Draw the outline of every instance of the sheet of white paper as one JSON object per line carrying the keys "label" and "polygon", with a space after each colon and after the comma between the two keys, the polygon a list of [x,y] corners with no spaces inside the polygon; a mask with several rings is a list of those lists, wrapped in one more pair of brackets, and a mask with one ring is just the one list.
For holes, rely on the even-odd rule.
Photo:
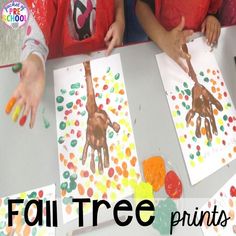
{"label": "sheet of white paper", "polygon": [[[56,105],[57,131],[58,139],[58,153],[60,172],[61,191],[63,211],[63,221],[67,222],[74,219],[78,216],[78,204],[72,204],[71,198],[107,199],[110,203],[133,194],[131,185],[140,180],[140,172],[131,122],[129,109],[121,63],[119,54],[90,61],[91,66],[92,84],[94,90],[96,105],[95,113],[88,118],[97,117],[97,122],[106,122],[110,123],[105,131],[105,137],[102,138],[107,142],[109,157],[109,166],[104,168],[103,173],[99,173],[98,168],[99,159],[104,164],[104,148],[101,148],[101,158],[99,158],[98,152],[95,147],[95,157],[91,157],[92,148],[89,146],[87,154],[87,158],[84,165],[82,163],[82,155],[86,141],[88,114],[86,107],[87,101],[87,85],[85,75],[85,71],[83,63],[54,71],[54,78]],[[104,110],[112,123],[99,118]],[[84,209],[85,214],[91,212],[90,204],[85,204]],[[118,123],[120,128],[117,133],[112,126],[114,122]],[[95,160],[95,174],[90,165],[94,158]],[[91,128],[93,135],[100,128]]]}
{"label": "sheet of white paper", "polygon": [[[46,212],[46,201],[55,201],[55,185],[50,185],[44,187],[14,195],[7,197],[0,198],[0,236],[15,235],[19,235],[30,236],[28,235],[40,236],[44,235],[51,236],[55,236],[55,227],[46,227],[46,217],[43,213],[43,226],[36,225],[31,227],[26,224],[24,218],[24,210],[28,201],[33,200],[43,200],[43,212]],[[8,227],[8,199],[23,199],[25,203],[21,204],[16,204],[15,209],[19,211],[19,214],[13,218],[13,227]],[[31,222],[37,214],[36,206],[32,204],[30,208],[28,216]]]}
{"label": "sheet of white paper", "polygon": [[[225,216],[222,215],[221,219],[221,223],[222,223],[224,219],[229,217],[231,218],[227,221],[227,225],[223,228],[220,223],[218,226],[207,226],[205,222],[202,227],[202,231],[203,229],[204,236],[210,236],[221,235],[223,236],[236,235],[236,175],[234,175],[209,201],[199,210],[202,211],[206,212],[207,211],[212,212],[215,206],[217,206],[218,215],[217,213],[215,216],[215,222],[219,221],[221,210],[225,210]],[[210,219],[212,219],[211,216]]]}
{"label": "sheet of white paper", "polygon": [[[206,137],[205,117],[201,115],[201,124],[200,128],[201,138],[196,138],[196,121],[199,115],[195,111],[195,115],[187,127],[186,118],[187,113],[193,108],[192,100],[192,90],[194,83],[188,75],[171,59],[167,55],[163,53],[156,56],[161,76],[166,94],[179,141],[190,178],[191,184],[196,184],[236,158],[236,112],[223,78],[214,56],[210,51],[203,38],[198,38],[188,44],[188,50],[191,55],[191,63],[197,76],[198,82],[206,88],[223,106],[223,111],[219,111],[213,103],[208,106],[212,108],[212,113],[214,114],[218,135],[213,134],[212,129],[212,125],[210,124],[212,135],[212,142]],[[209,116],[207,119],[210,122]]]}

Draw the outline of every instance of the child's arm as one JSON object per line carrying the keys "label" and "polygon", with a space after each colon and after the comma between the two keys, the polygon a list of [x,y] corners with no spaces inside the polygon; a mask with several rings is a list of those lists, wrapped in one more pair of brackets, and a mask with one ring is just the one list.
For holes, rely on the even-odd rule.
{"label": "child's arm", "polygon": [[188,72],[188,69],[181,58],[186,59],[190,56],[182,50],[182,46],[187,42],[187,38],[193,34],[193,30],[184,30],[185,20],[183,16],[180,23],[177,27],[170,31],[167,31],[159,22],[156,18],[154,14],[148,4],[140,0],[137,0],[136,7],[136,13],[141,24],[147,34],[154,42],[175,61],[179,64],[179,65],[184,71]]}
{"label": "child's arm", "polygon": [[107,46],[107,49],[106,54],[109,55],[113,49],[114,47],[122,45],[124,32],[125,26],[124,7],[124,0],[115,0],[115,20],[113,24],[110,27],[106,35],[104,40]]}

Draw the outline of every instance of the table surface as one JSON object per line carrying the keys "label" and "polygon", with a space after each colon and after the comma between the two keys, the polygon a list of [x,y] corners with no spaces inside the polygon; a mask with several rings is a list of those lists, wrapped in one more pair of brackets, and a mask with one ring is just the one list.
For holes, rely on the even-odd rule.
{"label": "table surface", "polygon": [[[236,171],[236,161],[232,162],[196,185],[192,186],[190,182],[174,126],[155,57],[160,51],[153,43],[149,42],[120,48],[114,50],[113,54],[120,53],[127,92],[136,145],[140,163],[145,159],[153,155],[161,154],[165,159],[169,161],[181,177],[184,188],[184,198],[185,206],[200,207],[200,199],[204,202],[214,194]],[[59,68],[80,63],[86,59],[91,59],[103,57],[105,53],[101,52],[89,55],[74,56],[48,61],[46,68],[47,85],[43,99],[39,109],[35,128],[31,130],[27,127],[22,128],[12,122],[4,113],[4,107],[11,93],[18,83],[16,77],[9,68],[0,69],[0,140],[0,193],[1,197],[55,183],[58,187],[60,184],[57,151],[57,141],[53,81],[53,70]],[[235,40],[236,36],[236,26],[222,29],[221,37],[217,48],[214,52],[233,102],[236,106],[236,66],[233,59],[236,54]],[[85,234],[88,235],[105,235],[113,233],[115,235],[135,233],[137,235],[158,235],[151,227],[141,228],[134,222],[131,226],[122,228],[114,225]],[[62,224],[61,211],[59,219],[60,227],[56,230],[58,235],[66,235],[67,232],[76,227],[77,220],[66,225]],[[185,232],[194,235],[202,235],[200,228],[192,228]],[[46,129],[43,123],[43,111],[45,116],[50,123],[50,127]],[[177,229],[174,235],[184,235],[185,228]],[[59,187],[56,193],[59,198]],[[189,199],[194,199],[192,203]]]}

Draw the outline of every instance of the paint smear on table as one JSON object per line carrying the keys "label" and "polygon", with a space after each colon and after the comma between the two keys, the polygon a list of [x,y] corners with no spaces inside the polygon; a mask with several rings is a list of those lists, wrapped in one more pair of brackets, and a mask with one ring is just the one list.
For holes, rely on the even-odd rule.
{"label": "paint smear on table", "polygon": [[[235,194],[236,186],[236,175],[234,175],[213,197],[202,207],[200,211],[207,211],[212,212],[215,206],[217,206],[217,211],[219,212],[222,210],[226,211],[225,212],[227,217],[231,217],[230,218],[227,222],[227,226],[226,227],[218,226],[208,226],[205,224],[203,224],[202,228],[204,235],[204,236],[227,235],[231,236],[236,235],[236,192]],[[205,221],[206,223],[207,221],[207,217]],[[219,216],[219,214],[216,215]]]}
{"label": "paint smear on table", "polygon": [[[45,236],[43,235],[51,236],[55,236],[55,228],[51,227],[46,227],[46,219],[45,215],[46,211],[46,201],[55,201],[55,185],[48,186],[29,191],[7,197],[0,198],[0,235],[3,236],[13,235],[18,236],[22,235],[27,236]],[[31,200],[43,200],[44,213],[43,216],[43,226],[35,226],[31,227],[26,224],[24,220],[24,211],[26,203]],[[13,227],[8,227],[8,199],[24,199],[24,204],[17,204],[12,208],[19,211],[18,215],[14,216],[13,221]],[[33,221],[37,214],[35,205],[31,205],[29,212],[29,221]]]}
{"label": "paint smear on table", "polygon": [[[188,49],[191,56],[191,63],[195,72],[198,82],[197,86],[191,79],[181,68],[164,53],[156,56],[163,83],[167,96],[171,113],[173,119],[177,134],[189,175],[191,183],[196,184],[236,158],[236,112],[223,78],[214,56],[209,50],[209,48],[205,43],[203,38],[199,38],[188,44]],[[215,105],[221,103],[222,109],[218,109]],[[190,120],[189,125],[187,125],[186,119]],[[201,115],[196,112],[201,110]],[[212,135],[210,140],[209,130]],[[213,130],[214,122],[216,130]],[[200,93],[204,90],[203,94]]]}
{"label": "paint smear on table", "polygon": [[[78,204],[72,204],[72,198],[80,198],[105,199],[112,202],[133,194],[132,183],[137,183],[140,179],[140,172],[131,122],[129,109],[121,63],[119,54],[108,57],[94,60],[54,71],[55,97],[56,109],[58,144],[58,154],[60,170],[60,187],[62,200],[63,214],[63,218],[65,223],[78,217]],[[91,212],[90,204],[85,204],[84,209],[85,213]]]}

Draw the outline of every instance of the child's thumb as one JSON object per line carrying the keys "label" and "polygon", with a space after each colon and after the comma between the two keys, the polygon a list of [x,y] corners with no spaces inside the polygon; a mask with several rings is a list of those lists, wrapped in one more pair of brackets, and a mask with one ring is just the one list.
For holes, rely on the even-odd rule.
{"label": "child's thumb", "polygon": [[182,15],[181,20],[179,24],[176,28],[178,31],[182,31],[184,29],[185,25],[185,17],[183,16]]}

